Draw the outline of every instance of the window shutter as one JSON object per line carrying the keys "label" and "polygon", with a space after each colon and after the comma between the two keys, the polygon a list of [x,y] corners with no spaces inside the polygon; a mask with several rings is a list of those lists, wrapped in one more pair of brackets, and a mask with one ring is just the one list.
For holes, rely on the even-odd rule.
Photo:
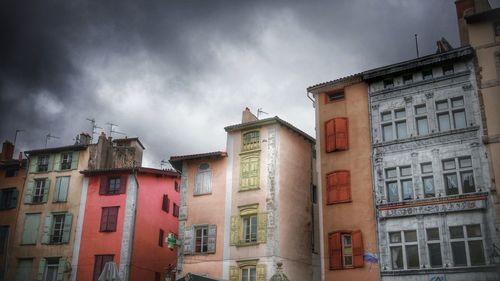
{"label": "window shutter", "polygon": [[50,241],[51,232],[52,228],[52,215],[50,214],[51,215],[46,215],[44,223],[43,233],[42,244],[48,244]]}
{"label": "window shutter", "polygon": [[339,194],[337,186],[338,180],[338,175],[335,171],[331,173],[327,174],[327,204],[332,204],[338,202],[339,198]]}
{"label": "window shutter", "polygon": [[21,244],[36,244],[38,234],[40,219],[40,214],[27,214],[25,218],[24,227],[21,239]]}
{"label": "window shutter", "polygon": [[61,183],[61,178],[63,177],[57,177],[56,179],[54,195],[53,196],[53,202],[58,202],[59,198],[59,195]]}
{"label": "window shutter", "polygon": [[162,229],[160,229],[159,232],[158,245],[161,247],[163,247],[164,237],[164,230]]}
{"label": "window shutter", "polygon": [[108,209],[107,226],[107,230],[110,231],[116,231],[117,227],[117,220],[119,208],[117,207],[113,207]]}
{"label": "window shutter", "polygon": [[44,273],[46,268],[46,264],[47,262],[45,258],[41,258],[39,265],[39,267],[37,275],[37,281],[43,281]]}
{"label": "window shutter", "polygon": [[51,171],[54,170],[54,163],[55,161],[54,160],[55,156],[56,155],[53,154],[49,155],[48,164],[48,166],[47,171]]}
{"label": "window shutter", "polygon": [[239,232],[240,228],[239,223],[240,225],[240,217],[238,216],[231,216],[231,229],[230,244],[231,246],[235,246],[239,244],[240,236]]}
{"label": "window shutter", "polygon": [[107,231],[108,217],[108,212],[111,209],[107,208],[102,208],[101,218],[100,227],[100,231]]}
{"label": "window shutter", "polygon": [[61,177],[59,189],[58,194],[58,202],[66,202],[67,200],[69,185],[70,181],[70,177]]}
{"label": "window shutter", "polygon": [[347,150],[348,148],[348,125],[347,118],[334,118],[335,122],[334,126],[335,130],[335,149],[338,150]]}
{"label": "window shutter", "polygon": [[99,277],[103,267],[103,256],[101,255],[97,255],[95,256],[94,269],[93,276],[93,280],[98,280]]}
{"label": "window shutter", "polygon": [[126,175],[122,175],[120,178],[120,193],[122,194],[126,193],[127,180],[128,176]]}
{"label": "window shutter", "polygon": [[362,236],[360,229],[352,232],[352,236],[353,256],[353,266],[356,267],[362,267],[363,265],[363,258],[364,252]]}
{"label": "window shutter", "polygon": [[337,269],[342,269],[342,257],[341,234],[338,232],[334,233],[329,234],[329,242],[330,264],[330,269],[334,270]]}
{"label": "window shutter", "polygon": [[54,159],[53,170],[58,171],[61,169],[61,155],[62,154],[58,153],[54,155]]}
{"label": "window shutter", "polygon": [[194,241],[194,227],[192,226],[188,226],[190,227],[186,227],[184,233],[184,246],[183,244],[184,250],[184,255],[189,255],[194,254],[194,245],[193,247]]}
{"label": "window shutter", "polygon": [[63,233],[62,242],[65,243],[69,243],[70,237],[71,228],[72,224],[72,214],[70,213],[69,213],[65,214],[63,229]]}
{"label": "window shutter", "polygon": [[162,206],[162,210],[168,213],[169,211],[169,199],[167,194],[164,194],[163,197]]}
{"label": "window shutter", "polygon": [[100,185],[99,194],[102,195],[106,194],[108,189],[109,180],[107,176],[100,176]]}
{"label": "window shutter", "polygon": [[32,180],[30,181],[29,181],[27,185],[26,194],[24,199],[24,203],[27,204],[32,203],[33,201],[34,182],[33,180]]}
{"label": "window shutter", "polygon": [[350,201],[351,199],[350,175],[350,171],[339,171],[338,173],[338,177],[339,201],[343,202]]}
{"label": "window shutter", "polygon": [[257,232],[257,242],[260,243],[265,243],[267,239],[267,213],[259,213],[257,216],[257,225],[258,223]]}
{"label": "window shutter", "polygon": [[335,143],[335,123],[333,118],[332,120],[326,121],[325,124],[325,136],[326,152],[332,152],[336,150]]}
{"label": "window shutter", "polygon": [[240,269],[236,266],[230,266],[230,281],[239,281],[240,279],[239,275],[240,271]]}
{"label": "window shutter", "polygon": [[7,208],[16,208],[17,206],[17,201],[19,193],[19,192],[16,187],[15,189],[12,190],[12,195],[9,202],[6,204],[8,204]]}
{"label": "window shutter", "polygon": [[64,279],[65,264],[65,260],[62,258],[60,258],[59,261],[57,273],[57,281],[63,281]]}
{"label": "window shutter", "polygon": [[77,169],[78,167],[79,157],[80,151],[74,151],[72,155],[71,169]]}
{"label": "window shutter", "polygon": [[30,173],[37,172],[38,157],[37,156],[33,156],[29,158],[29,171]]}
{"label": "window shutter", "polygon": [[257,281],[266,281],[266,266],[263,264],[258,264],[256,267]]}
{"label": "window shutter", "polygon": [[209,225],[208,228],[208,232],[207,249],[207,253],[215,253],[216,251],[216,230],[217,226],[215,225]]}
{"label": "window shutter", "polygon": [[46,178],[45,180],[45,184],[43,192],[43,198],[42,202],[47,202],[48,198],[48,196],[50,188],[50,179]]}

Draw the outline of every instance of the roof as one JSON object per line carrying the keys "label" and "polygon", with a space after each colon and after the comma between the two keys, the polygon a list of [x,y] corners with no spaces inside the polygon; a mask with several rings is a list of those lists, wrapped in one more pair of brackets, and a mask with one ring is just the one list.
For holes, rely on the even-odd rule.
{"label": "roof", "polygon": [[21,167],[26,166],[27,162],[27,159],[22,159],[21,161],[17,159],[13,159],[9,160],[6,160],[0,161],[0,169],[12,167],[16,167],[14,166]]}
{"label": "roof", "polygon": [[225,281],[227,280],[213,278],[211,277],[202,276],[191,273],[187,273],[185,276],[180,279],[177,280],[180,281]]}
{"label": "roof", "polygon": [[34,155],[52,153],[54,153],[66,151],[75,151],[84,150],[89,146],[85,144],[75,144],[75,145],[56,147],[39,149],[27,151],[24,152],[25,154]]}
{"label": "roof", "polygon": [[362,80],[362,78],[361,73],[356,73],[358,74],[355,74],[340,78],[330,81],[321,83],[308,87],[307,90],[308,92],[312,92],[318,89],[330,86],[335,86],[335,85],[347,83],[350,84],[363,81]]}
{"label": "roof", "polygon": [[128,138],[114,139],[113,142],[122,142],[129,141],[133,140],[138,142],[138,144],[143,148],[141,149],[145,149],[144,145],[141,142],[138,137],[131,137],[133,138]]}
{"label": "roof", "polygon": [[228,153],[220,151],[215,151],[217,152],[212,152],[197,154],[186,155],[176,156],[171,156],[169,161],[172,162],[176,162],[180,161],[197,159],[206,158],[215,158],[226,157]]}
{"label": "roof", "polygon": [[465,17],[466,22],[469,23],[475,23],[485,21],[496,21],[500,20],[500,8],[496,8],[490,10],[479,13],[466,16]]}
{"label": "roof", "polygon": [[289,123],[281,119],[277,116],[269,118],[268,118],[255,121],[252,122],[242,123],[225,127],[226,132],[230,132],[237,131],[254,128],[275,123],[278,123],[290,129],[298,134],[303,137],[310,142],[314,144],[315,143],[315,139],[296,127]]}
{"label": "roof", "polygon": [[181,175],[178,172],[173,170],[166,170],[144,167],[138,167],[136,168],[129,167],[125,168],[116,168],[104,169],[86,170],[79,172],[87,176],[91,176],[111,174],[125,173],[130,174],[136,171],[140,174],[150,174],[166,176],[172,176],[177,177]]}

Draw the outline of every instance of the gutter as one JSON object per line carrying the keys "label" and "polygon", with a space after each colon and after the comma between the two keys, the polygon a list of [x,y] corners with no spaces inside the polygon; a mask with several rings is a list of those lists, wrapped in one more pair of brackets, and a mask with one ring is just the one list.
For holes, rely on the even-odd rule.
{"label": "gutter", "polygon": [[135,199],[135,203],[131,225],[131,230],[132,228],[130,240],[132,244],[130,248],[130,254],[127,266],[127,271],[128,273],[126,277],[127,280],[130,280],[131,272],[131,267],[133,256],[133,251],[135,243],[134,244],[135,230],[135,225],[137,213],[138,201],[139,188],[139,184],[137,176],[137,169],[134,164],[133,170],[133,174],[136,184]]}

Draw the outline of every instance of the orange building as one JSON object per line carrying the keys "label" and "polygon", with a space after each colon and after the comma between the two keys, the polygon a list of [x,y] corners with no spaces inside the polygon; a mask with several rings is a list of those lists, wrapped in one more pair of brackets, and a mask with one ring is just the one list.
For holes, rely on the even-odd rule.
{"label": "orange building", "polygon": [[379,272],[377,254],[376,226],[372,188],[370,131],[368,113],[368,87],[362,80],[361,74],[351,76],[309,87],[308,92],[313,94],[316,117],[317,142],[316,147],[316,166],[318,173],[318,184],[321,188],[319,193],[320,209],[320,227],[322,280],[379,280]]}

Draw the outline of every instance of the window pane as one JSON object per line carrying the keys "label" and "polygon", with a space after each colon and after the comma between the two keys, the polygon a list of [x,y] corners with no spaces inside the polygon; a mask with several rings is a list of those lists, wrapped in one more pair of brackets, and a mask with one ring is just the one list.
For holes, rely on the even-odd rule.
{"label": "window pane", "polygon": [[392,265],[392,269],[403,269],[403,259],[402,255],[403,255],[401,246],[397,247],[391,247],[391,255]]}
{"label": "window pane", "polygon": [[401,109],[399,110],[395,110],[395,118],[397,119],[406,117],[405,109]]}
{"label": "window pane", "polygon": [[409,245],[405,247],[406,249],[407,267],[410,268],[419,268],[420,264],[419,266],[418,246],[416,245]]}
{"label": "window pane", "polygon": [[447,75],[455,73],[454,72],[453,65],[445,65],[447,66],[443,66],[442,71],[443,69],[443,75]]}
{"label": "window pane", "polygon": [[382,114],[381,112],[381,117],[382,121],[387,121],[392,119],[391,112],[383,112]]}
{"label": "window pane", "polygon": [[438,114],[438,116],[439,130],[442,131],[450,130],[450,118],[448,113],[443,113],[445,114]]}
{"label": "window pane", "polygon": [[475,190],[474,179],[472,171],[468,171],[466,172],[462,172],[461,174],[461,178],[463,190],[463,193],[469,193],[477,191]]}
{"label": "window pane", "polygon": [[442,258],[441,254],[440,243],[434,243],[432,244],[428,244],[429,255],[430,263],[431,267],[442,267]]}
{"label": "window pane", "polygon": [[449,160],[443,161],[443,169],[446,170],[455,169],[456,166],[455,161],[456,160],[453,159]]}
{"label": "window pane", "polygon": [[400,167],[400,172],[401,176],[410,176],[411,174],[411,166],[406,166],[404,167]]}
{"label": "window pane", "polygon": [[485,263],[483,244],[482,240],[477,240],[473,241],[468,241],[471,264],[472,266],[479,265],[484,265]]}
{"label": "window pane", "polygon": [[410,230],[412,231],[404,231],[405,242],[416,242],[417,240],[417,234],[415,230]]}
{"label": "window pane", "polygon": [[386,178],[395,178],[397,176],[396,169],[397,168],[392,168],[390,169],[386,169]]}
{"label": "window pane", "polygon": [[403,80],[405,85],[411,83],[413,81],[413,77],[412,74],[406,74],[408,75],[403,75]]}
{"label": "window pane", "polygon": [[453,239],[462,238],[464,237],[463,228],[462,226],[455,226],[453,227],[449,227],[450,233],[450,238]]}
{"label": "window pane", "polygon": [[427,236],[427,240],[431,241],[434,240],[439,240],[439,229],[437,228],[429,228],[427,229],[426,230]]}
{"label": "window pane", "polygon": [[254,268],[250,268],[250,279],[248,280],[253,281],[257,280],[256,279],[256,269]]}
{"label": "window pane", "polygon": [[422,74],[423,80],[427,80],[432,78],[433,77],[432,70],[430,69],[428,70],[426,70],[422,71]]}
{"label": "window pane", "polygon": [[466,266],[467,264],[465,248],[465,242],[461,241],[459,242],[451,242],[452,251],[453,257],[453,261],[455,266]]}
{"label": "window pane", "polygon": [[390,243],[401,243],[401,233],[399,232],[391,232],[393,233],[389,233]]}
{"label": "window pane", "polygon": [[390,79],[385,79],[384,82],[383,80],[384,88],[392,88],[394,85],[394,81],[391,77]]}
{"label": "window pane", "polygon": [[427,117],[422,117],[424,118],[418,118],[416,119],[417,123],[417,129],[418,135],[425,135],[429,133],[428,126]]}
{"label": "window pane", "polygon": [[413,187],[412,180],[403,180],[405,181],[401,181],[403,193],[403,200],[409,200],[413,199]]}
{"label": "window pane", "polygon": [[420,115],[418,114],[423,114],[427,112],[426,109],[426,105],[424,104],[422,105],[415,106],[415,114]]}
{"label": "window pane", "polygon": [[397,131],[397,138],[399,139],[406,138],[407,136],[407,132],[406,121],[402,121],[404,122],[398,122],[396,123]]}
{"label": "window pane", "polygon": [[467,237],[471,238],[472,237],[481,237],[481,229],[479,224],[475,224],[477,225],[470,225],[466,226],[467,236]]}
{"label": "window pane", "polygon": [[455,129],[466,128],[466,124],[465,111],[461,110],[459,111],[455,111],[453,112],[454,124]]}
{"label": "window pane", "polygon": [[386,124],[382,126],[383,136],[384,141],[389,141],[394,139],[393,133],[392,124]]}
{"label": "window pane", "polygon": [[422,166],[421,167],[422,173],[427,173],[432,172],[432,163],[424,163],[420,165]]}
{"label": "window pane", "polygon": [[454,98],[451,100],[452,104],[452,107],[460,107],[464,106],[464,101],[463,97],[457,97],[459,98]]}
{"label": "window pane", "polygon": [[435,191],[433,177],[425,177],[427,178],[423,178],[424,196],[427,198],[431,197],[435,197]]}
{"label": "window pane", "polygon": [[460,168],[469,167],[473,166],[472,165],[471,158],[469,157],[463,157],[465,158],[460,158],[459,160],[459,164]]}
{"label": "window pane", "polygon": [[388,202],[395,202],[399,201],[398,187],[397,182],[389,182],[391,183],[387,183],[387,192]]}
{"label": "window pane", "polygon": [[448,101],[446,100],[442,101],[437,101],[436,104],[436,109],[439,110],[443,110],[448,109]]}
{"label": "window pane", "polygon": [[456,174],[449,174],[444,176],[445,182],[446,195],[451,195],[458,194],[458,185],[457,178]]}

